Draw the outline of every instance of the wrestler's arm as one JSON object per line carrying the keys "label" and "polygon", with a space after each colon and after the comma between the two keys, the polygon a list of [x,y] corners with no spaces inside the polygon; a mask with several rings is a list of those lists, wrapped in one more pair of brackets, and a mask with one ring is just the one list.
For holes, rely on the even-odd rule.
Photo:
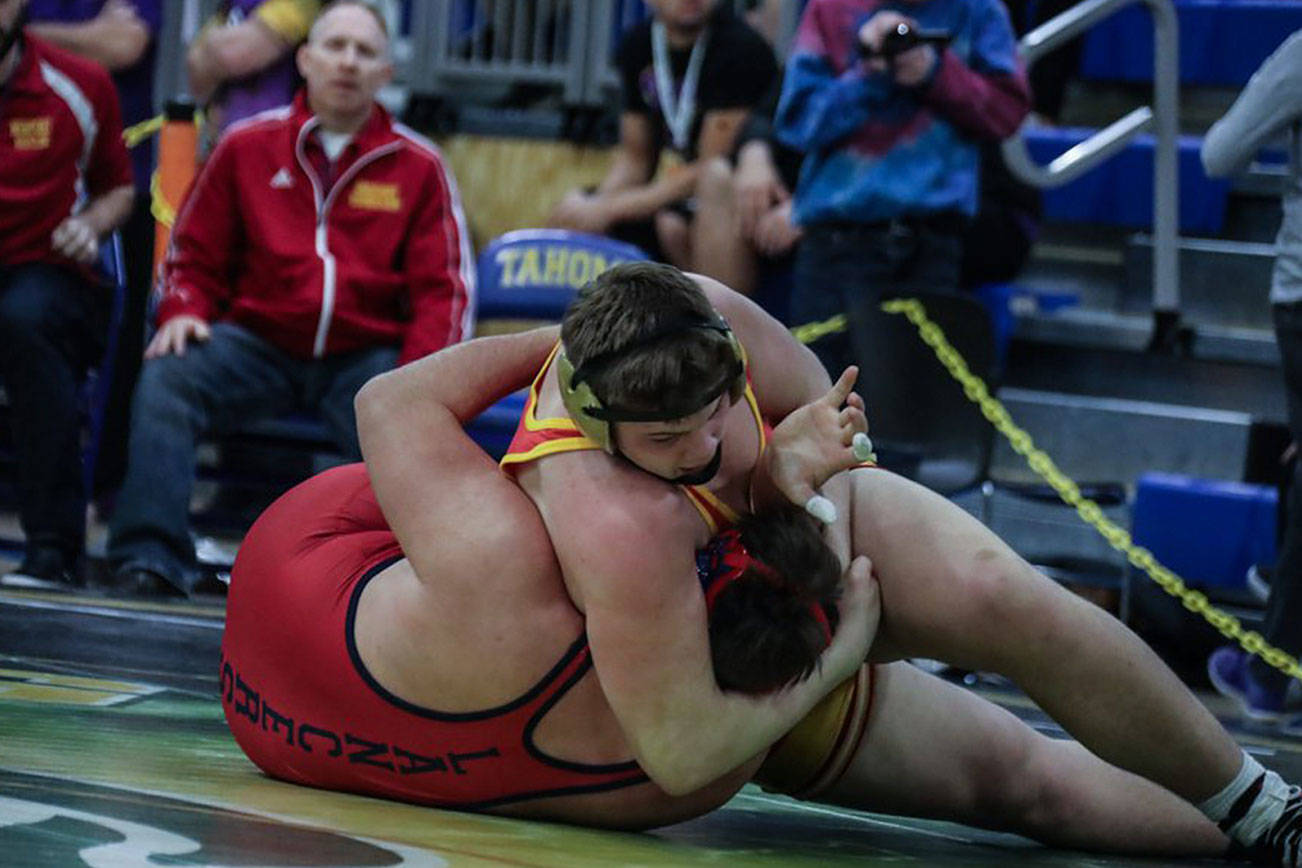
{"label": "wrestler's arm", "polygon": [[848,582],[841,626],[811,678],[781,691],[759,697],[721,692],[714,680],[704,602],[696,575],[693,552],[700,519],[682,504],[682,494],[664,483],[599,456],[581,453],[551,456],[540,465],[540,507],[573,599],[584,612],[596,675],[639,764],[657,785],[673,796],[695,791],[759,754],[804,717],[816,702],[857,669],[875,624],[865,563],[858,566],[863,575]]}
{"label": "wrestler's arm", "polygon": [[[726,318],[746,350],[752,388],[762,416],[778,423],[771,443],[754,470],[750,485],[752,509],[786,499],[803,507],[813,490],[832,501],[838,517],[826,530],[825,538],[845,564],[850,560],[849,519],[851,496],[847,475],[839,472],[861,462],[853,453],[851,438],[831,422],[840,406],[840,400],[826,401],[833,384],[816,355],[792,336],[791,331],[748,298],[711,279],[694,275],[718,312]],[[851,392],[845,402],[853,408],[853,431],[867,431],[862,400]],[[847,391],[852,382],[836,392],[837,396]],[[837,386],[847,383],[844,374]]]}
{"label": "wrestler's arm", "polygon": [[[419,576],[439,575],[447,550],[447,517],[443,508],[449,503],[476,503],[484,500],[479,486],[498,479],[517,489],[504,478],[494,461],[463,431],[463,424],[502,397],[530,383],[558,338],[558,328],[549,327],[523,333],[481,338],[453,345],[372,379],[359,392],[355,400],[359,438],[374,492],[387,521]],[[522,492],[518,500],[528,505]]]}

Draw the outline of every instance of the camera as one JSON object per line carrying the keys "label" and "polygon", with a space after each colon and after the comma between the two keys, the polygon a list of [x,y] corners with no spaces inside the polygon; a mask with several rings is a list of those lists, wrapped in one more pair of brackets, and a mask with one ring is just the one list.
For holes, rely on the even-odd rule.
{"label": "camera", "polygon": [[865,57],[878,56],[891,59],[903,52],[924,44],[930,44],[939,47],[948,43],[952,37],[946,31],[921,29],[914,27],[905,22],[900,22],[896,27],[885,34],[880,49],[875,52],[860,41],[858,45],[860,54]]}

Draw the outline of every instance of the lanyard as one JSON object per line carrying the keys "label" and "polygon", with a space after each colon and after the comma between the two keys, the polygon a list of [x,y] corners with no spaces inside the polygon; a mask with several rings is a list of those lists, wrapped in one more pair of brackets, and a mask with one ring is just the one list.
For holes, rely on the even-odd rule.
{"label": "lanyard", "polygon": [[688,148],[691,123],[696,110],[696,96],[706,47],[710,34],[708,27],[698,37],[693,47],[680,91],[674,92],[668,49],[664,25],[657,20],[652,27],[653,66],[661,110],[676,150],[684,153]]}

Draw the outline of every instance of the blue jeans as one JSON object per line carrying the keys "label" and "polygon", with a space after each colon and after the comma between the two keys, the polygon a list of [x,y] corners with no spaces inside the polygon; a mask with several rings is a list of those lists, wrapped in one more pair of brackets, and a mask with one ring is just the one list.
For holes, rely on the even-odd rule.
{"label": "blue jeans", "polygon": [[115,569],[150,569],[186,591],[197,581],[188,512],[195,479],[197,443],[204,434],[226,434],[250,422],[307,407],[317,411],[340,450],[353,459],[361,458],[352,399],[367,380],[394,367],[399,353],[397,347],[376,347],[309,361],[292,357],[244,328],[230,323],[217,323],[207,342],[191,342],[183,355],[166,355],[144,363],[132,403],[126,476],[109,527],[108,559]]}
{"label": "blue jeans", "polygon": [[[1285,526],[1268,599],[1262,633],[1268,642],[1296,657],[1302,652],[1302,461],[1294,461],[1286,504],[1279,504],[1285,511]],[[1286,392],[1289,430],[1294,441],[1302,446],[1302,303],[1274,305],[1272,311]],[[1275,690],[1282,690],[1288,685],[1288,677],[1255,656],[1250,663],[1251,674],[1258,683]]]}
{"label": "blue jeans", "polygon": [[849,330],[822,338],[810,346],[835,380],[854,359],[854,341],[872,339],[864,333],[865,311],[874,309],[884,300],[918,291],[957,292],[964,220],[958,216],[941,215],[934,218],[904,219],[871,224],[827,223],[809,225],[796,250],[789,315],[792,326],[824,321],[844,312],[849,319]]}
{"label": "blue jeans", "polygon": [[90,283],[74,271],[42,262],[13,266],[0,266],[0,377],[8,397],[14,443],[20,519],[29,547],[57,548],[72,564],[84,548],[86,494],[83,483],[80,438],[80,383],[87,369],[97,363],[103,351],[108,292]]}

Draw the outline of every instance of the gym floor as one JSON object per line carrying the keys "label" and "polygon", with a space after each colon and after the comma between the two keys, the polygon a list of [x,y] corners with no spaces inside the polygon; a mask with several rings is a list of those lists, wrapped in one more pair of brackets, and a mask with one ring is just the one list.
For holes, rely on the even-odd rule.
{"label": "gym floor", "polygon": [[[1185,862],[1113,858],[1048,850],[1024,839],[948,824],[874,815],[796,802],[748,787],[721,810],[693,821],[642,834],[616,833],[436,810],[357,796],[312,790],[265,778],[245,759],[229,735],[216,697],[223,605],[220,597],[173,604],[117,600],[90,593],[70,594],[4,589],[0,591],[0,863],[13,868],[64,868],[68,866],[609,866],[809,866],[910,864],[955,866],[1019,864],[1069,866],[1177,865]],[[1247,749],[1294,781],[1302,777],[1302,742],[1234,729]],[[978,683],[978,688],[1051,734],[1061,733],[1022,696],[1000,684]],[[1231,711],[1217,696],[1206,701],[1225,719]]]}

